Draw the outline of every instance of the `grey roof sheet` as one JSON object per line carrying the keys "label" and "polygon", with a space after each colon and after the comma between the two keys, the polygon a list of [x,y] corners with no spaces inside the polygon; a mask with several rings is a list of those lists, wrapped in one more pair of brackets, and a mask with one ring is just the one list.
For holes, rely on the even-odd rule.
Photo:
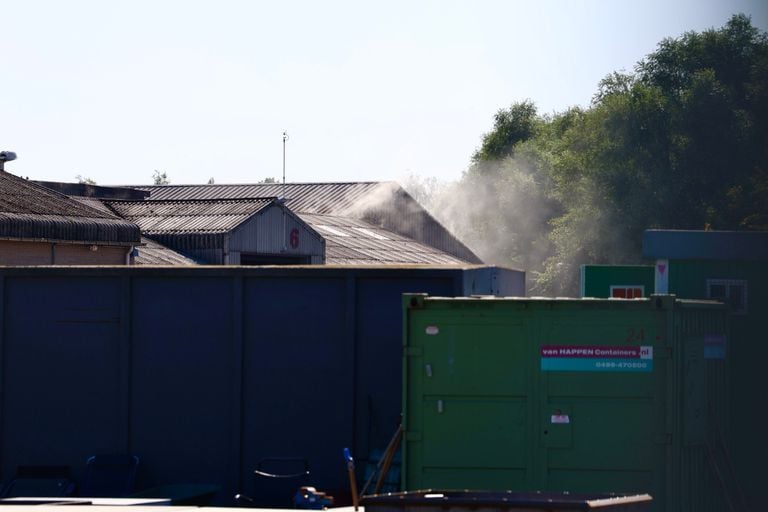
{"label": "grey roof sheet", "polygon": [[380,194],[390,193],[400,187],[395,182],[349,182],[347,183],[302,183],[272,184],[237,184],[133,186],[133,188],[150,192],[149,200],[241,199],[263,197],[285,197],[287,206],[296,213],[311,213],[337,215],[348,213],[359,208],[361,204]]}
{"label": "grey roof sheet", "polygon": [[114,218],[121,219],[122,218],[109,208],[102,200],[95,198],[79,196],[69,196],[73,199],[84,205],[88,206],[101,212],[106,216]]}
{"label": "grey roof sheet", "polygon": [[274,202],[275,198],[271,197],[240,199],[156,200],[134,201],[112,201],[106,202],[117,214],[138,224],[145,235],[193,233],[225,233],[232,230],[253,215]]}
{"label": "grey roof sheet", "polygon": [[139,186],[132,187],[150,192],[150,199],[168,199],[245,198],[269,195],[285,197],[287,206],[295,213],[343,216],[363,219],[372,225],[378,225],[453,255],[461,261],[476,263],[482,262],[474,253],[449,232],[395,182],[345,182],[341,183],[236,184]]}
{"label": "grey roof sheet", "polygon": [[326,239],[326,264],[335,264],[373,265],[378,264],[467,264],[463,260],[439,250],[358,219],[335,216],[300,213],[299,216]]}
{"label": "grey roof sheet", "polygon": [[147,238],[142,238],[143,245],[137,248],[137,255],[134,259],[134,265],[197,265],[196,261],[157,242]]}
{"label": "grey roof sheet", "polygon": [[0,237],[25,239],[74,241],[88,243],[105,243],[126,244],[137,243],[140,239],[140,229],[133,223],[116,217],[35,183],[18,177],[4,171],[0,171]]}

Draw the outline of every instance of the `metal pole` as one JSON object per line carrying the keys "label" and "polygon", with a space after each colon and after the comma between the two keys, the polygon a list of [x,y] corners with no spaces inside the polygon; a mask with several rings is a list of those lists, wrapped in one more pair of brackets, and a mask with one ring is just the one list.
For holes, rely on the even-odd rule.
{"label": "metal pole", "polygon": [[289,138],[286,130],[283,133],[283,169],[282,167],[283,174],[282,178],[283,190],[283,197],[285,193],[286,174],[285,173],[286,148],[286,142]]}
{"label": "metal pole", "polygon": [[283,236],[284,236],[282,252],[287,252],[287,232],[286,225],[285,198],[285,184],[286,180],[285,173],[285,160],[286,142],[288,138],[287,131],[283,131],[283,169],[282,192],[281,192],[283,203],[283,209],[282,213],[283,221]]}

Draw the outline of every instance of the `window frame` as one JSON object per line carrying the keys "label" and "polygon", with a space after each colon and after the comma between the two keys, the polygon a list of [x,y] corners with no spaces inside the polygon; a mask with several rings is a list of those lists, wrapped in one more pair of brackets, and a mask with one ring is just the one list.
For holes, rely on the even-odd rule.
{"label": "window frame", "polygon": [[[622,297],[613,297],[613,293],[615,289],[626,289],[624,290],[633,289],[639,289],[641,294],[639,297],[631,297],[632,299],[637,298],[646,298],[645,291],[645,285],[610,285],[609,288],[610,298],[622,298]],[[623,297],[625,300],[628,297]]]}
{"label": "window frame", "polygon": [[[719,300],[729,305],[733,314],[744,315],[748,314],[748,285],[747,280],[739,279],[706,278],[706,295],[709,300]],[[731,288],[736,286],[741,287],[741,306],[736,309],[731,302]],[[713,297],[711,291],[713,286],[723,286],[725,291],[725,297]]]}

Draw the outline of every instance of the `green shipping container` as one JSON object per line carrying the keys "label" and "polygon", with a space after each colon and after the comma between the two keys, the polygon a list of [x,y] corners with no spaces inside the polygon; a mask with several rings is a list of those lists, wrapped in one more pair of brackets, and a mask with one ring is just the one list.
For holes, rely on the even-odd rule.
{"label": "green shipping container", "polygon": [[739,501],[737,485],[733,482],[729,453],[727,405],[727,310],[714,302],[677,300],[672,295],[630,300],[602,299],[433,298],[422,295],[404,295],[404,395],[403,490],[440,489],[646,493],[653,495],[653,511],[722,511]]}

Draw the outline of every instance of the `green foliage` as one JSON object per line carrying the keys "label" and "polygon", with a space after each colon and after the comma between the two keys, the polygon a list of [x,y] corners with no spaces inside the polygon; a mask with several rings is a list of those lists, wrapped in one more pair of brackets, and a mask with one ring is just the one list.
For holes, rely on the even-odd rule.
{"label": "green foliage", "polygon": [[152,177],[154,185],[169,185],[170,181],[167,176],[166,172],[162,172],[155,170]]}
{"label": "green foliage", "polygon": [[515,144],[529,139],[534,135],[538,121],[536,107],[530,100],[512,104],[509,109],[502,109],[497,112],[494,119],[494,129],[483,136],[482,145],[475,153],[473,157],[473,162],[494,161],[512,155]]}
{"label": "green foliage", "polygon": [[489,262],[523,267],[533,273],[532,294],[576,295],[579,265],[586,263],[632,263],[640,260],[642,231],[648,228],[691,229],[768,229],[768,37],[755,28],[745,15],[734,15],[723,28],[666,39],[636,67],[635,74],[614,72],[601,81],[589,109],[573,108],[546,118],[537,116],[534,104],[527,100],[495,114],[493,130],[486,134],[461,182],[476,201],[461,201],[463,220],[454,226],[459,236]]}

